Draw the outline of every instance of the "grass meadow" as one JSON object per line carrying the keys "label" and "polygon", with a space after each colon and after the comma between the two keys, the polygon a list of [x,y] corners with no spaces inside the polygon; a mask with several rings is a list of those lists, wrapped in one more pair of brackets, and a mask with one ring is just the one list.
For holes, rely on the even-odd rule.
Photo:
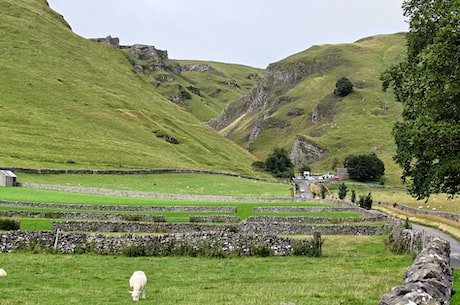
{"label": "grass meadow", "polygon": [[0,253],[0,264],[9,274],[7,278],[0,279],[0,294],[2,298],[2,305],[31,304],[37,305],[72,304],[125,304],[130,303],[128,280],[132,272],[139,269],[144,270],[148,276],[147,297],[141,304],[173,305],[178,304],[199,304],[203,305],[230,304],[277,305],[284,301],[299,304],[337,304],[360,305],[377,304],[382,294],[388,292],[391,287],[401,284],[403,272],[412,261],[413,257],[405,255],[394,255],[386,252],[381,236],[326,236],[323,251],[323,257],[318,258],[296,257],[233,257],[222,259],[179,257],[143,257],[131,258],[120,256],[70,255],[21,253]]}
{"label": "grass meadow", "polygon": [[[141,304],[214,304],[237,304],[277,305],[284,301],[298,304],[341,304],[358,305],[377,304],[381,296],[395,286],[402,284],[404,271],[413,261],[413,255],[398,255],[387,252],[384,245],[384,235],[374,236],[344,236],[324,235],[323,256],[318,258],[300,257],[229,257],[221,259],[198,257],[141,257],[107,256],[90,254],[70,255],[25,252],[19,253],[0,253],[0,267],[8,271],[8,277],[0,280],[1,304],[124,304],[132,302],[128,293],[128,280],[133,270],[144,269],[149,279],[146,301],[141,300]],[[19,173],[19,181],[139,191],[175,192],[184,194],[213,195],[225,194],[237,197],[290,197],[290,188],[288,184],[269,183],[232,177],[193,175],[110,176],[100,175],[27,175]],[[227,202],[167,200],[64,192],[22,188],[0,188],[0,200],[44,202],[49,203],[108,205],[215,205],[237,206],[237,215],[244,219],[253,214],[254,206],[287,205],[317,206],[326,204],[310,202]],[[21,227],[28,229],[50,229],[50,219],[21,219]],[[167,220],[174,222],[188,221],[189,213],[167,214]],[[454,288],[459,289],[458,281],[459,275],[456,269]],[[338,217],[351,217],[355,215],[334,213]],[[314,214],[318,217],[332,217],[333,214]],[[453,298],[452,304],[460,304],[458,296]],[[288,212],[278,216],[290,216]],[[366,192],[365,188],[356,193]],[[1,209],[13,209],[8,206]]]}

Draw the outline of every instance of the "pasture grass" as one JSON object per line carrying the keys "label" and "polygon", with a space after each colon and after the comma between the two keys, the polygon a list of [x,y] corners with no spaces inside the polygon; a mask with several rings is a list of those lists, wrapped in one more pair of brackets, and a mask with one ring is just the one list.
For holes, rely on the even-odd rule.
{"label": "pasture grass", "polygon": [[286,198],[290,198],[292,195],[291,185],[287,183],[280,183],[257,180],[252,180],[238,177],[217,175],[189,173],[153,174],[115,175],[71,174],[37,174],[17,173],[17,179],[21,182],[39,183],[48,184],[70,186],[104,188],[104,189],[138,191],[171,194],[206,195],[243,197],[258,198],[256,197],[269,198],[273,197]]}
{"label": "pasture grass", "polygon": [[1,279],[0,292],[3,305],[20,304],[48,305],[61,304],[124,304],[132,302],[128,293],[128,278],[134,270],[144,270],[149,278],[146,292],[147,300],[140,303],[161,305],[190,304],[210,305],[221,304],[244,305],[279,304],[284,301],[299,304],[325,304],[360,305],[377,304],[382,295],[403,282],[402,274],[414,258],[410,255],[397,255],[386,252],[381,236],[326,236],[323,248],[323,257],[316,258],[302,257],[233,257],[222,259],[179,257],[143,257],[131,258],[120,256],[102,256],[89,254],[77,255],[63,255],[20,253],[0,253],[1,266],[9,273],[7,278]]}
{"label": "pasture grass", "polygon": [[[453,198],[449,198],[447,194],[432,194],[428,200],[418,200],[410,195],[405,188],[382,188],[374,187],[371,185],[367,185],[363,184],[361,185],[353,183],[353,185],[349,185],[347,196],[345,199],[349,201],[351,197],[351,190],[355,190],[357,198],[361,195],[366,195],[371,192],[373,199],[373,205],[377,205],[379,201],[384,202],[403,204],[413,207],[431,211],[448,212],[460,214],[460,197]],[[338,193],[338,184],[335,183],[327,186],[336,196]],[[345,181],[346,186],[350,181]]]}

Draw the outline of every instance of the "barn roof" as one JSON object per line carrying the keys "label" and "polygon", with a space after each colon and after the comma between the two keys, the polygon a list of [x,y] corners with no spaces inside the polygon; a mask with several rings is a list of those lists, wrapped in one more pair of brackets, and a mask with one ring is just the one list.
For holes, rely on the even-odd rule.
{"label": "barn roof", "polygon": [[0,175],[8,177],[16,178],[17,177],[12,171],[8,170],[1,170],[0,168]]}

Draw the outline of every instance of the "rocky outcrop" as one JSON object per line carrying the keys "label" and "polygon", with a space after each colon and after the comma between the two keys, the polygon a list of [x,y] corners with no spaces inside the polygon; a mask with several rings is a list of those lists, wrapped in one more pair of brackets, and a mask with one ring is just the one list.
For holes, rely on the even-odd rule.
{"label": "rocky outcrop", "polygon": [[[228,105],[217,118],[208,121],[208,125],[217,130],[222,130],[234,122],[243,118],[253,121],[249,124],[245,119],[241,120],[241,124],[246,124],[251,126],[247,139],[246,149],[251,151],[253,144],[261,134],[264,128],[268,128],[265,122],[271,118],[271,114],[276,111],[276,107],[281,104],[288,102],[284,94],[293,88],[307,77],[313,75],[322,75],[339,65],[345,64],[339,50],[335,48],[329,48],[318,58],[313,59],[309,61],[304,60],[294,61],[282,61],[268,66],[266,76],[262,79],[240,99]],[[232,131],[228,131],[226,136],[231,136]],[[239,129],[236,126],[234,130]]]}
{"label": "rocky outcrop", "polygon": [[321,60],[286,62],[282,61],[268,66],[266,75],[263,79],[259,80],[257,84],[240,99],[232,103],[215,119],[209,121],[208,124],[216,130],[221,130],[243,115],[248,115],[258,112],[260,113],[269,108],[274,106],[279,102],[283,102],[282,95],[307,77],[313,74],[323,75],[336,66],[344,64],[338,49],[330,48],[323,55]]}
{"label": "rocky outcrop", "polygon": [[295,167],[299,168],[305,165],[311,164],[321,160],[327,157],[329,150],[324,148],[322,148],[318,145],[310,141],[303,137],[298,136],[295,140],[292,148],[290,158]]}
{"label": "rocky outcrop", "polygon": [[110,45],[116,48],[120,48],[119,39],[118,37],[111,37],[110,35],[104,38],[96,38],[90,39],[98,43],[102,43]]}
{"label": "rocky outcrop", "polygon": [[142,73],[146,70],[153,70],[151,71],[160,70],[166,70],[166,66],[165,61],[168,60],[168,55],[167,51],[159,50],[152,46],[136,44],[129,48],[129,54],[133,61],[133,66],[137,71]]}

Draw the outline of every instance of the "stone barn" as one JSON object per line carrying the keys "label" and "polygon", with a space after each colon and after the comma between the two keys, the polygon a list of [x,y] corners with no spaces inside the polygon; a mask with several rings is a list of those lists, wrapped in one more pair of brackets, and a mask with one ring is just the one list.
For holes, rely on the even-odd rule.
{"label": "stone barn", "polygon": [[16,184],[16,180],[17,176],[11,171],[7,170],[0,170],[0,186],[15,186]]}

